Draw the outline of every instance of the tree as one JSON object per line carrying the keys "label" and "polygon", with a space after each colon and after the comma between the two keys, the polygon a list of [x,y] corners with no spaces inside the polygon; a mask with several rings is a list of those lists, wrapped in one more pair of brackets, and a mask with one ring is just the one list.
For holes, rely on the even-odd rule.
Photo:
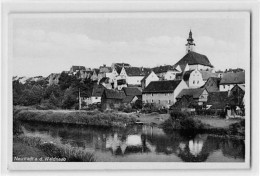
{"label": "tree", "polygon": [[62,108],[66,109],[70,109],[71,108],[78,102],[77,97],[76,95],[75,97],[75,92],[71,86],[70,88],[65,91],[64,95],[64,99],[62,101]]}

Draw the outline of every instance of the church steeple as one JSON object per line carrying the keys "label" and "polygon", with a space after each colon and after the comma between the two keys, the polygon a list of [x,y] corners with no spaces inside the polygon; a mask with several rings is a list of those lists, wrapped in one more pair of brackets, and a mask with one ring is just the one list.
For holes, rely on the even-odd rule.
{"label": "church steeple", "polygon": [[194,39],[192,37],[192,31],[190,30],[189,34],[189,38],[187,40],[187,44],[185,45],[186,47],[186,51],[187,53],[191,51],[193,51],[195,44],[194,42],[193,44]]}

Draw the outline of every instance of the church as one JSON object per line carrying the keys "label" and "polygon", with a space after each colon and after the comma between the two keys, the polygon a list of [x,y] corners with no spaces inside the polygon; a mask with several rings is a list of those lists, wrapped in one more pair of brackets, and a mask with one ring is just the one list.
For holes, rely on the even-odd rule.
{"label": "church", "polygon": [[200,54],[194,51],[196,46],[194,42],[194,40],[192,36],[192,32],[190,29],[188,40],[187,38],[186,51],[186,55],[182,58],[175,64],[175,68],[179,69],[182,73],[183,72],[190,70],[206,70],[210,71],[214,68],[207,57],[207,56]]}

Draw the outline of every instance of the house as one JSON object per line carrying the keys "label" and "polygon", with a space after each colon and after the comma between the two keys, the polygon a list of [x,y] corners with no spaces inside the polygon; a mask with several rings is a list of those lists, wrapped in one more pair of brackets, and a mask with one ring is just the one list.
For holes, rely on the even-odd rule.
{"label": "house", "polygon": [[213,65],[212,65],[207,57],[207,56],[200,54],[196,52],[194,52],[195,46],[194,40],[192,37],[192,33],[190,30],[189,37],[187,40],[186,49],[186,55],[175,64],[175,67],[186,67],[187,64],[189,66],[189,70],[196,70],[194,69],[201,70],[211,70],[213,67]]}
{"label": "house", "polygon": [[98,84],[95,84],[93,88],[91,96],[87,98],[83,99],[83,100],[87,105],[92,104],[101,103],[101,98],[103,93],[106,88],[102,85]]}
{"label": "house", "polygon": [[159,78],[152,70],[151,73],[146,75],[141,81],[141,88],[143,89],[148,86],[151,81],[159,81]]}
{"label": "house", "polygon": [[142,67],[123,67],[120,73],[120,75],[121,77],[126,79],[126,83],[129,85],[132,85],[141,87],[141,81],[144,77],[146,75],[150,73],[151,71],[151,69]]}
{"label": "house", "polygon": [[76,73],[76,74],[78,78],[83,79],[90,79],[93,74],[93,71],[89,70],[81,70]]}
{"label": "house", "polygon": [[245,86],[241,85],[236,85],[230,90],[229,95],[229,102],[231,106],[240,106],[240,107],[244,105],[244,100],[245,90]]}
{"label": "house", "polygon": [[124,92],[125,91],[119,90],[107,89],[106,88],[103,92],[101,99],[101,107],[103,110],[116,109],[120,107],[122,104],[123,106],[123,98],[124,100],[126,96]]}
{"label": "house", "polygon": [[204,85],[204,81],[203,81],[201,73],[196,69],[194,70],[190,70],[185,72],[183,76],[183,80],[184,80],[189,88],[198,88]]}
{"label": "house", "polygon": [[71,67],[69,72],[71,73],[69,74],[74,74],[75,75],[78,71],[82,70],[86,70],[87,69],[83,66],[73,66]]}
{"label": "house", "polygon": [[140,88],[134,87],[127,87],[123,88],[123,90],[126,96],[124,100],[123,98],[123,102],[126,103],[133,103],[137,100],[140,99],[138,100],[142,100],[142,93]]}
{"label": "house", "polygon": [[176,98],[178,100],[179,100],[184,96],[188,96],[192,97],[195,102],[197,102],[198,105],[202,105],[207,102],[208,95],[208,91],[204,88],[198,88],[194,89],[183,89]]}
{"label": "house", "polygon": [[158,106],[160,106],[168,108],[176,102],[176,98],[179,93],[184,89],[188,88],[187,84],[182,80],[169,80],[164,81],[153,81],[143,90],[142,95],[142,101],[145,103],[153,103],[157,105]]}
{"label": "house", "polygon": [[226,92],[222,92],[218,91],[220,92],[209,92],[208,99],[207,103],[206,103],[209,108],[210,106],[210,109],[219,110],[225,110],[225,109],[228,105],[229,103],[228,94],[227,90]]}
{"label": "house", "polygon": [[112,72],[112,68],[111,67],[107,67],[104,63],[104,65],[99,67],[98,80],[100,80],[105,77],[109,77],[110,79]]}
{"label": "house", "polygon": [[[173,65],[163,65],[165,66],[160,66],[152,68],[153,72],[160,78],[163,80],[173,80],[175,79],[176,72],[177,73],[181,72],[179,71],[181,70],[177,70]],[[165,78],[166,76],[166,79]]]}
{"label": "house", "polygon": [[223,73],[223,76],[222,77],[219,86],[220,84],[220,91],[229,91],[236,85],[243,85],[244,87],[245,83],[245,72],[226,72],[228,73]]}
{"label": "house", "polygon": [[219,91],[219,86],[221,78],[215,77],[211,77],[209,78],[208,79],[206,83],[205,83],[203,87],[209,92],[215,92]]}
{"label": "house", "polygon": [[92,69],[93,73],[91,77],[91,80],[94,81],[98,81],[98,79],[99,69],[93,69],[93,71]]}
{"label": "house", "polygon": [[165,73],[164,78],[164,80],[172,80],[176,79],[176,75],[179,73],[181,73],[181,71],[179,71],[179,70],[175,68],[176,69],[170,70],[169,70]]}
{"label": "house", "polygon": [[180,98],[178,98],[176,103],[170,107],[171,110],[175,110],[179,111],[177,110],[185,111],[194,112],[195,110],[194,106],[195,106],[199,103],[195,101],[192,95],[191,96],[189,95],[184,95]]}
{"label": "house", "polygon": [[45,79],[49,82],[48,83],[49,86],[55,84],[53,85],[57,85],[59,83],[59,79],[61,74],[59,73],[52,73]]}

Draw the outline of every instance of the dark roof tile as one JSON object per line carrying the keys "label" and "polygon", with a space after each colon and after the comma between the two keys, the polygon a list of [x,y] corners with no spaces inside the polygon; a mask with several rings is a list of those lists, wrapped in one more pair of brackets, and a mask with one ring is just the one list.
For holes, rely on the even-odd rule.
{"label": "dark roof tile", "polygon": [[170,93],[174,91],[181,81],[182,80],[172,80],[168,81],[154,81],[150,82],[150,83],[143,91],[143,93]]}

